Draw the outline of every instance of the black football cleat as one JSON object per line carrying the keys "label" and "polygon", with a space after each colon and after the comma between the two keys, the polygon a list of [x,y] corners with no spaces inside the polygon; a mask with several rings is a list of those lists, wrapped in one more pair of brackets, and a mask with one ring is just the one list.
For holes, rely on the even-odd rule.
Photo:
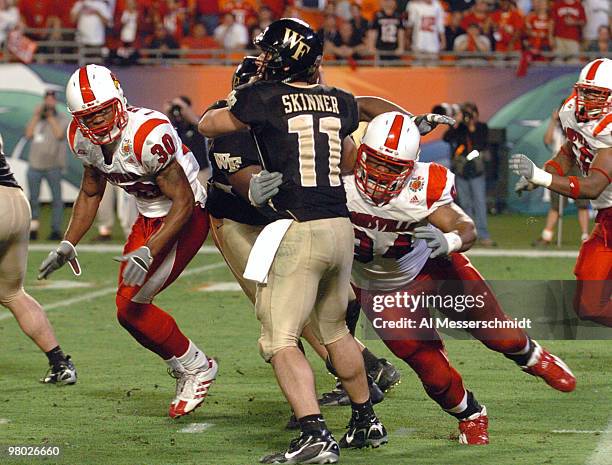
{"label": "black football cleat", "polygon": [[374,416],[358,422],[352,417],[347,431],[341,439],[339,444],[341,448],[358,448],[371,447],[376,448],[388,442],[388,437],[386,429],[376,416]]}
{"label": "black football cleat", "polygon": [[369,372],[368,373],[384,394],[401,382],[401,374],[395,367],[395,366],[385,359],[381,358],[376,369]]}
{"label": "black football cleat", "polygon": [[[321,406],[347,406],[351,404],[351,402],[347,392],[343,388],[341,382],[338,380],[335,387],[332,391],[322,394],[318,404]],[[369,380],[370,398],[373,405],[382,402],[384,399],[384,393],[377,384]]]}
{"label": "black football cleat", "polygon": [[289,447],[286,451],[273,454],[263,457],[259,462],[266,464],[330,464],[337,463],[339,458],[340,453],[338,444],[328,430],[318,432],[303,433],[297,438],[292,440]]}
{"label": "black football cleat", "polygon": [[45,384],[68,385],[76,384],[77,380],[77,374],[75,366],[68,355],[65,360],[61,362],[56,366],[51,366],[44,377],[39,381]]}

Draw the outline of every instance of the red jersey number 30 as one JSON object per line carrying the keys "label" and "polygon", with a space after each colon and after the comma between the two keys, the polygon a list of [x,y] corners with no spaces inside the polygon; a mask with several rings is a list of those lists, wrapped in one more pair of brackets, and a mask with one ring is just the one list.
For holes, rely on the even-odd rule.
{"label": "red jersey number 30", "polygon": [[162,144],[158,144],[154,145],[151,149],[151,154],[158,156],[158,162],[161,164],[165,164],[170,156],[174,154],[176,150],[176,147],[172,138],[169,134],[164,134],[162,138]]}

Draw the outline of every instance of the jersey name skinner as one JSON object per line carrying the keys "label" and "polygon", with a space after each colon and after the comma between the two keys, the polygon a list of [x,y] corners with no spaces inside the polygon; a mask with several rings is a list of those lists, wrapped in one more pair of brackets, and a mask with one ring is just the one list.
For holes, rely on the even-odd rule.
{"label": "jersey name skinner", "polygon": [[383,206],[377,206],[365,199],[356,186],[354,176],[345,176],[344,181],[347,194],[347,203],[355,234],[355,253],[352,272],[352,280],[358,288],[373,290],[394,290],[406,285],[416,277],[427,261],[431,252],[424,240],[412,240],[412,230],[439,207],[453,202],[454,188],[454,175],[442,166],[434,163],[421,163],[417,162],[411,177],[399,195]]}
{"label": "jersey name skinner", "polygon": [[176,159],[183,169],[192,188],[196,202],[205,203],[206,192],[197,179],[199,166],[192,153],[182,143],[167,117],[160,112],[143,108],[128,107],[128,123],[114,152],[110,166],[105,163],[101,147],[94,144],[82,135],[76,123],[72,121],[68,129],[68,140],[70,148],[77,158],[86,166],[91,166],[100,172],[107,181],[122,188],[127,192],[135,196],[138,210],[143,216],[152,218],[167,216],[173,202],[160,191],[155,179],[158,173]]}
{"label": "jersey name skinner", "polygon": [[[572,97],[564,104],[559,113],[559,117],[567,139],[571,142],[572,151],[578,165],[584,176],[588,175],[592,161],[596,154],[597,150],[612,147],[612,112],[599,120],[591,121],[580,123],[576,120],[575,111],[576,99]],[[599,210],[612,207],[612,184],[609,184],[597,199],[591,200],[592,207]]]}

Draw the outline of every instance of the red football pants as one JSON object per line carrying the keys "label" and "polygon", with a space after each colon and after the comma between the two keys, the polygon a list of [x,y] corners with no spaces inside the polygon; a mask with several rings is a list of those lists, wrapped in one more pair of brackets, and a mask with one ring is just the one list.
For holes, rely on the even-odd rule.
{"label": "red football pants", "polygon": [[[198,251],[207,237],[209,226],[208,216],[205,209],[197,205],[190,218],[177,235],[176,240],[167,245],[155,258],[143,284],[139,286],[125,286],[121,278],[126,263],[122,263],[119,272],[119,285],[116,298],[117,317],[121,325],[142,345],[167,360],[174,356],[182,356],[187,350],[190,342],[179,329],[174,319],[167,313],[151,303],[154,297],[175,281]],[[135,222],[123,251],[124,255],[146,244],[150,237],[162,227],[165,218],[147,218],[140,215]]]}
{"label": "red football pants", "polygon": [[612,292],[612,207],[598,212],[595,227],[587,241],[583,243],[574,269],[574,273],[577,279],[577,289],[574,301],[574,308],[577,314],[581,319],[593,321],[607,326],[612,327],[612,306],[610,299]]}
{"label": "red football pants", "polygon": [[[378,334],[390,350],[398,357],[404,360],[417,373],[428,395],[442,407],[447,410],[457,406],[464,399],[465,392],[461,376],[451,365],[447,357],[444,345],[437,330],[433,327],[413,328],[393,328],[377,329],[373,319],[380,318],[384,321],[399,321],[406,308],[385,307],[381,312],[375,312],[372,305],[371,296],[356,288],[356,293],[360,299],[364,312],[373,323]],[[481,311],[467,311],[459,313],[451,310],[444,314],[454,320],[476,320],[485,321],[509,319],[502,310],[492,291],[464,254],[454,253],[450,257],[429,260],[415,280],[402,291],[407,291],[411,294],[467,295],[482,296],[484,307]],[[528,338],[525,332],[520,329],[481,329],[470,329],[471,334],[492,350],[506,354],[519,353],[526,347]],[[427,307],[415,308],[411,318],[415,321],[422,321],[430,316]],[[442,280],[445,285],[438,289]],[[387,293],[393,295],[396,291]]]}

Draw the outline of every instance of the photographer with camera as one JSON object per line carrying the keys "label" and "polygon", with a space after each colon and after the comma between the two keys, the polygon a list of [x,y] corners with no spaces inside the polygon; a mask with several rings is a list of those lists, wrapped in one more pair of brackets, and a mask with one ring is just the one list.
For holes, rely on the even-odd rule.
{"label": "photographer with camera", "polygon": [[198,179],[204,186],[211,175],[211,169],[207,158],[208,146],[207,139],[198,132],[198,124],[200,116],[195,113],[192,107],[191,99],[186,96],[178,96],[166,104],[164,111],[175,128],[180,138],[183,142],[193,153],[200,167]]}
{"label": "photographer with camera", "polygon": [[486,123],[479,121],[478,107],[473,103],[465,102],[455,117],[457,123],[444,134],[443,139],[451,145],[451,169],[455,175],[455,183],[459,203],[469,216],[475,221],[480,245],[486,247],[492,247],[496,245],[491,239],[488,229],[487,222],[486,188],[485,169],[485,158],[488,147],[488,127]]}
{"label": "photographer with camera", "polygon": [[63,203],[61,193],[61,186],[62,172],[65,166],[66,156],[65,134],[70,118],[56,110],[57,99],[54,91],[48,89],[45,93],[43,103],[37,107],[31,119],[25,129],[25,137],[31,140],[28,160],[29,164],[27,175],[32,215],[30,238],[35,241],[38,237],[40,208],[39,199],[41,180],[46,179],[52,195],[52,216],[51,231],[48,240],[62,240]]}

